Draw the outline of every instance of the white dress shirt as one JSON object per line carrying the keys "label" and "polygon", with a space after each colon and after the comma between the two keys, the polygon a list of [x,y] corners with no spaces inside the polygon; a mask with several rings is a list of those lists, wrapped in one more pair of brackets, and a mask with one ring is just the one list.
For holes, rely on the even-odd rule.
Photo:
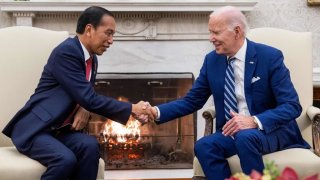
{"label": "white dress shirt", "polygon": [[[244,88],[244,84],[245,64],[245,60],[247,48],[247,41],[246,38],[242,46],[239,50],[233,57],[237,58],[236,59],[232,65],[233,65],[234,74],[235,82],[235,93],[237,101],[238,113],[242,115],[251,116],[250,111],[249,113],[248,107],[246,101]],[[261,123],[259,119],[255,116],[253,116],[256,120],[258,124],[258,128],[262,130],[263,128]]]}

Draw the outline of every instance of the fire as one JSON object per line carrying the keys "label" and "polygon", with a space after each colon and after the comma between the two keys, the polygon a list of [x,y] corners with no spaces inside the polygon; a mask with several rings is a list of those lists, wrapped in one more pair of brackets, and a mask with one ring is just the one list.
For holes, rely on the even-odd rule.
{"label": "fire", "polygon": [[[112,144],[117,145],[118,143],[122,143],[126,146],[132,146],[132,144],[136,144],[139,142],[140,138],[140,131],[141,123],[137,120],[131,116],[130,117],[126,125],[123,125],[114,121],[108,119],[106,123],[105,122],[105,127],[102,133],[104,138],[105,138],[104,141],[109,143],[111,146]],[[117,99],[124,102],[129,102],[128,98],[123,96],[119,96]]]}
{"label": "fire", "polygon": [[105,141],[113,144],[122,143],[128,143],[130,144],[139,142],[140,138],[140,131],[141,123],[132,117],[131,116],[126,125],[123,125],[114,121],[110,120],[107,121],[107,123],[105,123],[105,127],[103,131],[104,138],[105,137],[111,138],[109,140],[105,139]]}

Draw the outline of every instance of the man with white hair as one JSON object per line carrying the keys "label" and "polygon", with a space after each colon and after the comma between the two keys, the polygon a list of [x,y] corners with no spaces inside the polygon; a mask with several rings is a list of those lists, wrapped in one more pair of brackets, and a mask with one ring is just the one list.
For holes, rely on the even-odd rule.
{"label": "man with white hair", "polygon": [[208,26],[210,33],[210,41],[215,46],[215,50],[206,55],[204,62],[199,75],[192,88],[184,98],[151,108],[157,118],[156,122],[160,124],[191,113],[203,107],[209,96],[213,95],[216,113],[216,132],[197,141],[195,148],[195,153],[207,178],[211,180],[221,180],[230,177],[231,173],[228,163],[227,158],[237,154],[240,159],[241,166],[244,173],[248,174],[254,169],[262,173],[264,167],[262,155],[294,147],[305,148],[311,148],[302,137],[295,120],[300,114],[302,110],[297,93],[291,81],[289,71],[284,64],[284,58],[281,51],[272,47],[250,41],[246,37],[248,27],[245,16],[237,8],[228,6],[219,9],[210,15]]}

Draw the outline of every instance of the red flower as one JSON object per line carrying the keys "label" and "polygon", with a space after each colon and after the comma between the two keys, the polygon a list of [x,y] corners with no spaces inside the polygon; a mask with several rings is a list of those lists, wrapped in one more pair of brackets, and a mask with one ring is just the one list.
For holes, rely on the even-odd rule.
{"label": "red flower", "polygon": [[309,176],[304,179],[306,180],[318,180],[318,174],[314,174],[316,175]]}
{"label": "red flower", "polygon": [[[281,174],[280,174],[278,169],[276,165],[272,162],[266,164],[266,168],[264,169],[263,174],[253,169],[249,176],[243,173],[237,173],[225,180],[249,180],[247,179],[254,180],[270,179],[275,180],[299,180],[298,174],[297,173],[293,168],[289,167],[285,167]],[[304,178],[304,180],[318,180],[318,172],[317,174]]]}
{"label": "red flower", "polygon": [[[289,167],[287,167],[282,171],[281,175],[276,178],[276,180],[297,180],[299,179],[298,175],[295,170]],[[318,180],[318,174],[314,174],[316,175],[309,176],[304,179],[305,180]]]}
{"label": "red flower", "polygon": [[259,172],[255,170],[252,170],[250,174],[250,178],[253,180],[260,180],[262,178],[262,174]]}
{"label": "red flower", "polygon": [[285,167],[285,168],[282,172],[280,176],[278,176],[276,180],[297,180],[299,179],[297,174],[295,170],[289,167]]}

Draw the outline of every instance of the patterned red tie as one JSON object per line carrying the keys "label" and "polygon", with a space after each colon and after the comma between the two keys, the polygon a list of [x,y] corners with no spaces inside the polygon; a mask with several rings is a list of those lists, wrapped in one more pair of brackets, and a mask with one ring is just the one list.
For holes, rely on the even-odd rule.
{"label": "patterned red tie", "polygon": [[[79,104],[77,104],[74,109],[69,115],[63,123],[61,127],[63,127],[69,124],[72,124],[73,120],[75,114],[79,108],[80,107]],[[86,78],[89,82],[91,80],[89,79],[91,74],[92,66],[92,62],[93,58],[91,55],[87,61],[86,59]]]}

